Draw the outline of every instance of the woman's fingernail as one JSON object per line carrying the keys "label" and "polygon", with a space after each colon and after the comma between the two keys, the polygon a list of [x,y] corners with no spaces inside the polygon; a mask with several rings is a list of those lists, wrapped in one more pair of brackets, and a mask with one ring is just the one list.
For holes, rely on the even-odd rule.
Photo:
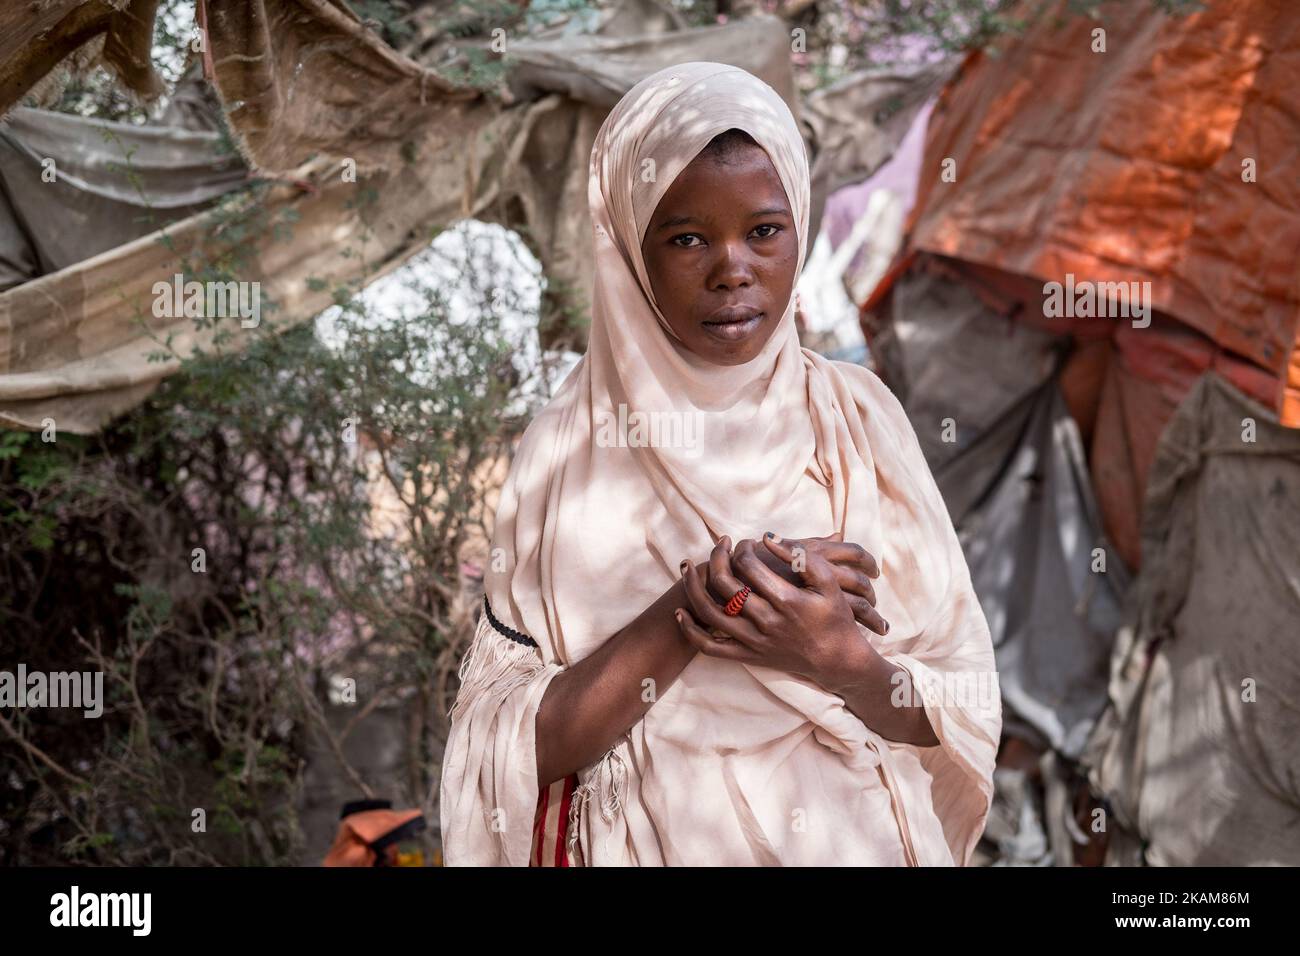
{"label": "woman's fingernail", "polygon": [[678,624],[680,625],[683,623],[683,619],[682,614],[680,610],[674,611],[674,616]]}
{"label": "woman's fingernail", "polygon": [[765,537],[772,540],[774,542],[779,542],[782,540],[781,537],[769,531],[765,533]]}
{"label": "woman's fingernail", "polygon": [[883,621],[884,629],[884,633],[887,634],[890,628],[890,625],[888,621]]}
{"label": "woman's fingernail", "polygon": [[679,570],[682,575],[686,574],[686,570],[688,565],[688,560],[683,559],[679,566]]}

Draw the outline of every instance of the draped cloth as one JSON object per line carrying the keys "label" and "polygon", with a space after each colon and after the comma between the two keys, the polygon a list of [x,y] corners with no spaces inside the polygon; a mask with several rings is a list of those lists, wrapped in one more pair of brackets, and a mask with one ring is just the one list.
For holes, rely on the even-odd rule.
{"label": "draped cloth", "polygon": [[[773,531],[787,538],[841,533],[878,557],[877,607],[891,626],[887,639],[859,627],[862,637],[911,677],[910,691],[923,706],[940,744],[924,747],[885,740],[848,709],[841,697],[792,674],[697,654],[669,688],[646,687],[652,706],[594,765],[582,769],[568,822],[585,865],[965,865],[988,816],[1001,715],[991,642],[952,523],[900,404],[872,372],[800,348],[791,300],[763,351],[745,365],[716,366],[693,354],[676,338],[653,298],[640,248],[648,222],[668,186],[714,136],[732,127],[747,131],[768,154],[785,188],[798,233],[800,269],[808,246],[809,170],[795,118],[772,88],[736,67],[700,62],[672,66],[639,82],[609,114],[592,149],[589,190],[596,274],[589,350],[525,431],[498,504],[485,592],[497,619],[535,639],[536,649],[510,640],[481,620],[464,663],[442,770],[440,807],[446,864],[526,865],[538,793],[535,718],[549,681],[602,645],[674,584],[682,558],[701,562],[724,533],[736,541]],[[652,440],[634,425],[655,418],[679,427]]]}

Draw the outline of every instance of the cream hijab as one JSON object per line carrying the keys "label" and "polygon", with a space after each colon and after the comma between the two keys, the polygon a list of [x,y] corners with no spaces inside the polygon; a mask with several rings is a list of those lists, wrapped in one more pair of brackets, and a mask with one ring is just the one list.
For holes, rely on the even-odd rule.
{"label": "cream hijab", "polygon": [[[594,227],[595,280],[589,350],[524,434],[499,501],[486,592],[497,618],[537,640],[538,652],[502,641],[481,625],[464,672],[443,770],[443,840],[447,863],[525,863],[537,797],[533,721],[545,687],[556,673],[587,656],[657,599],[677,579],[680,560],[703,561],[719,538],[823,535],[838,530],[879,558],[878,607],[892,627],[887,642],[862,628],[863,636],[912,675],[942,746],[921,748],[884,741],[848,710],[840,698],[786,673],[698,656],[602,761],[585,771],[572,817],[588,864],[966,862],[984,824],[1000,727],[1000,700],[980,710],[949,706],[926,685],[943,672],[993,672],[992,647],[951,522],[898,402],[866,368],[828,360],[799,346],[792,300],[762,352],[743,366],[715,367],[689,352],[674,336],[654,301],[640,248],[650,218],[670,183],[714,136],[734,126],[765,148],[784,185],[798,231],[800,269],[808,246],[809,168],[799,128],[784,101],[764,82],[733,66],[698,61],[667,68],[635,85],[606,118],[591,153],[589,201]],[[610,442],[609,423],[635,422],[637,412],[682,426],[673,438],[647,443],[631,429]]]}

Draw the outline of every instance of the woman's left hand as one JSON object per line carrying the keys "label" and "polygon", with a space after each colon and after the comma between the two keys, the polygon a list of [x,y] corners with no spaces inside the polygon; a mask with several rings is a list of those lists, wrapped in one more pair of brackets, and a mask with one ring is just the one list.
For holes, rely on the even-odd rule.
{"label": "woman's left hand", "polygon": [[[849,680],[860,681],[876,653],[860,632],[855,615],[839,586],[830,563],[813,549],[806,552],[799,575],[802,587],[783,579],[754,553],[752,546],[730,553],[730,540],[724,535],[701,570],[688,563],[684,576],[690,609],[680,609],[678,617],[684,636],[702,653],[743,663],[769,667],[814,681],[833,691]],[[725,613],[723,604],[747,584],[753,588],[737,617]],[[733,561],[744,580],[733,573]],[[780,554],[781,544],[771,546]]]}
{"label": "woman's left hand", "polygon": [[748,558],[751,553],[787,581],[801,584],[796,568],[809,552],[814,551],[827,561],[844,596],[859,623],[881,636],[888,634],[889,624],[876,609],[877,600],[872,580],[880,576],[880,567],[874,556],[858,544],[847,542],[837,535],[808,538],[783,539],[769,532],[761,542],[743,540],[733,548],[732,568],[743,583],[752,584],[745,569],[752,566]]}

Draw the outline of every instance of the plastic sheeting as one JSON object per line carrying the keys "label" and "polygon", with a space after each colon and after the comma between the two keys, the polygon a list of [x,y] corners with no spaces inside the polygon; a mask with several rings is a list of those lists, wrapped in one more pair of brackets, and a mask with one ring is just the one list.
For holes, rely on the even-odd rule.
{"label": "plastic sheeting", "polygon": [[[972,55],[933,112],[910,249],[939,253],[1045,283],[1070,275],[1091,282],[1150,281],[1151,305],[1269,372],[1273,388],[1268,404],[1287,424],[1300,425],[1300,359],[1295,356],[1300,325],[1300,290],[1294,269],[1300,242],[1300,180],[1295,175],[1294,132],[1300,120],[1294,91],[1300,87],[1300,23],[1291,0],[1238,0],[1188,15],[1165,15],[1144,3],[1103,5],[1100,20],[1070,14],[1063,3],[1034,12],[1030,29],[993,56]],[[1105,30],[1106,52],[1094,52],[1094,29]]]}
{"label": "plastic sheeting", "polygon": [[[526,77],[535,99],[507,106],[473,91],[453,89],[427,69],[383,44],[347,8],[327,0],[263,0],[250,4],[212,0],[204,6],[216,85],[240,149],[258,170],[275,172],[280,183],[251,208],[191,217],[0,293],[0,426],[34,428],[51,416],[62,430],[89,433],[142,399],[181,361],[150,361],[158,340],[172,338],[180,357],[212,344],[212,329],[196,329],[191,319],[151,317],[152,286],[190,264],[223,261],[243,231],[236,281],[258,282],[280,328],[309,318],[330,303],[336,285],[376,279],[426,246],[433,229],[466,216],[496,221],[523,232],[551,279],[547,294],[580,312],[590,279],[587,161],[611,88],[681,59],[720,59],[744,67],[780,89],[794,91],[787,27],[776,17],[759,17],[671,35],[645,31],[663,28],[664,10],[643,0],[629,0],[602,20],[600,38],[578,36],[547,47],[546,68]],[[815,173],[824,191],[846,176],[866,177],[892,149],[926,94],[907,83],[934,84],[936,74],[860,76],[791,106],[803,116]],[[608,41],[618,45],[621,61],[601,66],[603,80],[574,84],[590,49]],[[71,20],[58,21],[40,42],[67,49],[78,4],[65,2]],[[283,227],[264,231],[251,224],[231,229],[231,216],[262,217]],[[348,159],[374,174],[352,183],[341,175]],[[253,332],[235,325],[224,348],[239,350]],[[0,72],[0,82],[28,82],[31,72]],[[30,30],[0,40],[0,49],[12,49]],[[852,131],[838,128],[838,117],[860,116]],[[131,9],[151,21],[153,11],[138,3]],[[19,259],[18,272],[33,268],[31,255]],[[598,102],[574,99],[586,89]]]}
{"label": "plastic sheeting", "polygon": [[[1104,704],[1112,638],[1121,621],[1121,602],[1129,584],[1127,571],[1105,538],[1089,484],[1087,464],[1079,435],[1054,378],[1027,397],[1011,412],[1011,422],[998,424],[989,434],[996,445],[998,436],[1020,432],[1011,449],[974,449],[968,454],[1004,456],[1004,465],[993,486],[963,523],[961,533],[972,578],[993,635],[1003,701],[1040,733],[1048,747],[1067,758],[1077,760]],[[941,488],[960,488],[979,467],[958,458],[936,476]]]}
{"label": "plastic sheeting", "polygon": [[195,214],[209,201],[243,183],[247,174],[240,157],[222,149],[219,134],[151,126],[137,126],[19,107],[0,124],[0,205],[0,246],[0,291],[43,274],[52,273],[156,230],[166,223]]}
{"label": "plastic sheeting", "polygon": [[206,22],[215,85],[230,125],[250,166],[262,171],[288,172],[316,154],[353,159],[360,170],[391,169],[401,164],[404,154],[471,134],[481,123],[476,114],[484,99],[477,89],[457,87],[439,74],[392,49],[348,7],[332,0],[199,0],[198,22]]}
{"label": "plastic sheeting", "polygon": [[[1004,322],[1058,337],[1058,348],[1074,349],[1061,373],[1061,388],[1088,447],[1093,489],[1101,509],[1105,531],[1131,570],[1141,566],[1140,519],[1147,478],[1159,436],[1182,399],[1205,372],[1213,370],[1259,401],[1270,405],[1276,390],[1276,378],[1257,365],[1232,355],[1191,327],[1157,312],[1145,327],[1096,318],[1046,318],[1029,307],[1042,290],[1036,280],[927,253],[917,253],[896,267],[897,276],[937,270],[960,281],[972,300],[977,299]],[[971,358],[987,366],[994,382],[1031,357],[1022,354],[1025,332],[1002,339],[1003,351],[995,349]],[[936,393],[964,388],[962,378],[950,383],[937,376],[930,383]],[[962,394],[961,407],[979,409],[980,395]]]}
{"label": "plastic sheeting", "polygon": [[1090,486],[1083,442],[1057,385],[1061,339],[995,314],[959,280],[942,272],[916,271],[894,286],[887,332],[873,344],[886,378],[908,413],[958,531],[993,639],[1004,703],[1035,742],[1076,759],[1106,702],[1107,663],[1128,583],[1127,569],[1105,537]]}
{"label": "plastic sheeting", "polygon": [[[237,281],[258,282],[281,327],[308,319],[331,303],[335,285],[378,278],[426,246],[433,229],[463,217],[495,219],[525,232],[556,286],[582,288],[590,266],[586,202],[587,153],[606,110],[555,94],[507,108],[484,97],[443,96],[427,71],[386,47],[341,8],[325,2],[269,1],[255,4],[209,3],[208,36],[217,66],[216,79],[229,122],[246,153],[264,167],[284,172],[281,186],[221,216],[204,212],[0,294],[0,424],[34,429],[51,416],[62,430],[88,433],[141,400],[195,348],[211,348],[215,326],[198,329],[192,319],[151,317],[153,283],[198,264],[222,262],[240,245]],[[778,64],[751,58],[774,47],[749,43],[739,64],[762,76],[790,69],[787,45]],[[223,321],[227,349],[240,349],[254,331]],[[341,174],[348,159],[376,172],[353,183]],[[643,37],[644,72],[659,68],[652,37]],[[152,362],[158,341],[171,337],[178,357]],[[301,167],[284,168],[315,151],[325,154]],[[699,43],[696,58],[710,59],[710,45]],[[636,18],[614,18],[625,29],[635,29]],[[767,19],[766,29],[785,33],[778,20]]]}
{"label": "plastic sheeting", "polygon": [[856,247],[845,273],[844,282],[854,303],[858,305],[866,301],[888,271],[903,244],[905,224],[915,200],[918,173],[924,153],[924,135],[933,100],[920,109],[892,157],[864,182],[843,187],[830,196],[826,204],[824,230],[837,253],[845,243]]}
{"label": "plastic sheeting", "polygon": [[1130,568],[1138,568],[1141,562],[1140,526],[1144,499],[1159,438],[1181,402],[1205,373],[1211,370],[1240,387],[1258,401],[1269,404],[1275,382],[1265,371],[1250,363],[1229,356],[1193,328],[1157,315],[1149,328],[1136,329],[1122,324],[1115,330],[1100,386],[1090,410],[1095,422],[1091,447],[1092,481],[1105,518],[1105,527]]}
{"label": "plastic sheeting", "polygon": [[1274,415],[1214,374],[1206,374],[1185,399],[1162,436],[1152,469],[1143,523],[1144,567],[1135,587],[1139,606],[1136,630],[1122,630],[1111,664],[1110,702],[1085,755],[1094,787],[1108,800],[1124,846],[1146,846],[1137,859],[1153,865],[1300,865],[1300,655],[1297,646],[1300,602],[1300,432],[1279,426]]}

